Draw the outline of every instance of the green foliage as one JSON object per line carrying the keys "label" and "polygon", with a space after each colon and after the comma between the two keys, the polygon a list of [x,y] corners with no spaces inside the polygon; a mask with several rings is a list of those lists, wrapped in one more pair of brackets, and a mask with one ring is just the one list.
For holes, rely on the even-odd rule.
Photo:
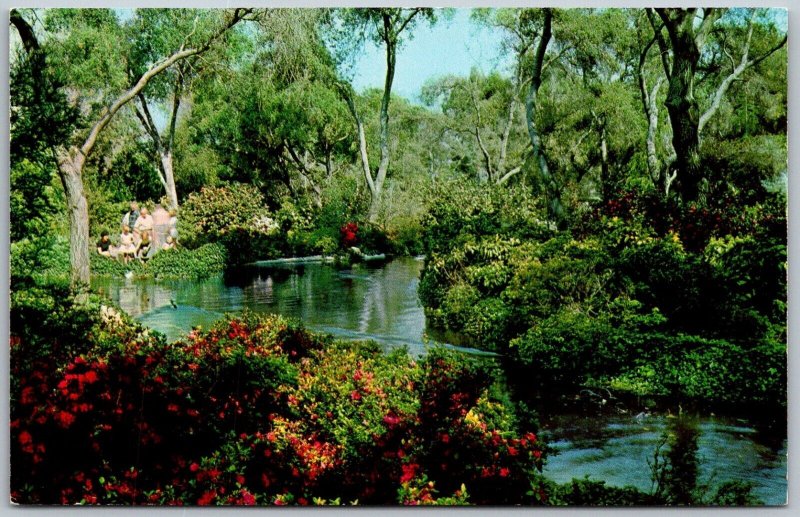
{"label": "green foliage", "polygon": [[138,277],[150,277],[160,280],[187,279],[202,279],[222,273],[227,264],[227,250],[222,244],[210,243],[195,249],[180,248],[160,251],[145,263],[135,260],[125,264],[118,260],[105,257],[93,252],[91,260],[92,274],[102,276],[122,276],[129,272]]}
{"label": "green foliage", "polygon": [[182,206],[179,221],[179,229],[182,243],[188,246],[198,246],[202,244],[217,241],[236,228],[254,228],[256,219],[260,216],[270,217],[260,191],[250,184],[232,183],[217,187],[204,187],[200,192],[191,194]]}
{"label": "green foliage", "polygon": [[651,505],[661,503],[656,498],[633,487],[616,487],[606,485],[604,481],[598,481],[586,479],[574,479],[570,482],[558,485],[554,484],[548,485],[546,490],[547,498],[544,502],[549,505],[556,506],[595,506],[614,507]]}
{"label": "green foliage", "polygon": [[[501,216],[492,217],[491,207],[472,215],[465,200],[460,211],[445,207],[433,208],[424,236],[430,249],[418,289],[431,323],[459,333],[468,342],[490,350],[509,351],[511,364],[526,372],[519,378],[536,378],[543,385],[573,386],[597,385],[636,394],[666,396],[732,410],[746,400],[759,405],[760,412],[781,411],[785,403],[785,240],[769,223],[753,231],[754,235],[712,237],[702,253],[685,249],[681,236],[691,231],[689,222],[683,231],[670,230],[662,237],[641,212],[599,217],[576,235],[566,232],[550,237],[528,235],[529,226],[504,224]],[[706,217],[691,208],[686,217]]]}
{"label": "green foliage", "polygon": [[[12,499],[18,503],[61,504],[178,504],[185,505],[278,504],[337,504],[343,500],[367,504],[515,504],[535,502],[525,491],[539,479],[543,449],[533,432],[520,432],[503,406],[488,396],[486,370],[474,360],[445,350],[435,350],[419,362],[402,350],[386,355],[374,344],[334,343],[280,317],[247,315],[227,318],[205,333],[197,331],[169,345],[112,308],[91,303],[76,305],[64,292],[36,293],[32,298],[17,298],[12,308]],[[50,342],[55,345],[37,352],[33,347]]]}
{"label": "green foliage", "polygon": [[11,243],[9,263],[12,290],[21,285],[44,285],[50,282],[66,281],[69,271],[69,244],[66,238],[44,234],[43,236],[27,238]]}

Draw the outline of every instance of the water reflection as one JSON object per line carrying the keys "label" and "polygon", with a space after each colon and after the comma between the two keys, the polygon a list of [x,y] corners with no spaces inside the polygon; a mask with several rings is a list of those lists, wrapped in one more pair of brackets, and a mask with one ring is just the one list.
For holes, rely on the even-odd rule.
{"label": "water reflection", "polygon": [[[547,477],[561,483],[586,476],[596,480],[603,480],[614,486],[632,486],[648,492],[652,489],[649,464],[666,426],[666,417],[651,415],[640,420],[634,417],[558,415],[542,422],[548,442],[558,453],[549,458],[544,470]],[[764,443],[759,439],[762,435],[746,423],[714,417],[703,417],[698,420],[698,452],[700,467],[700,482],[716,485],[731,479],[753,483],[753,493],[767,505],[785,504],[787,491],[787,471],[786,440],[772,444]]]}
{"label": "water reflection", "polygon": [[249,266],[228,274],[223,278],[214,278],[199,282],[181,281],[159,283],[149,280],[117,279],[96,279],[93,286],[120,305],[122,309],[149,326],[166,334],[169,340],[177,339],[197,325],[207,326],[227,312],[236,312],[246,308],[255,312],[280,314],[301,319],[307,327],[354,339],[373,339],[389,347],[406,346],[415,354],[424,354],[428,342],[424,314],[417,295],[418,278],[423,265],[422,259],[400,258],[386,264],[372,265],[361,264],[350,269],[338,270],[328,265],[316,263],[258,266]]}

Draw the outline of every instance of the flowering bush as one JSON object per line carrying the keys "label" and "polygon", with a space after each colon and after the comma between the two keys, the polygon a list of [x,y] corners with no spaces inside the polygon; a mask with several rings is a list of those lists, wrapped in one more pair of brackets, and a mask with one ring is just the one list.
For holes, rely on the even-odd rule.
{"label": "flowering bush", "polygon": [[[198,192],[190,194],[181,208],[179,219],[181,242],[189,246],[197,246],[210,242],[215,242],[236,228],[254,229],[256,225],[260,228],[264,227],[263,217],[267,216],[264,196],[255,186],[248,184],[233,183],[217,187],[204,187]],[[270,231],[269,225],[266,225],[266,233]]]}
{"label": "flowering bush", "polygon": [[386,355],[374,344],[333,343],[277,316],[259,317],[247,314],[223,321],[206,332],[196,331],[171,345],[143,330],[117,311],[108,307],[80,310],[90,317],[75,333],[63,335],[80,346],[62,346],[56,360],[30,358],[29,347],[37,328],[12,324],[11,495],[16,503],[174,505],[337,504],[343,501],[376,504],[485,504],[535,502],[528,493],[537,481],[543,450],[533,432],[518,434],[505,408],[487,398],[487,376],[480,365],[449,352],[435,351],[419,362],[400,351]]}
{"label": "flowering bush", "polygon": [[340,228],[341,240],[343,246],[348,248],[356,245],[358,241],[357,233],[358,231],[358,225],[353,222],[348,222]]}

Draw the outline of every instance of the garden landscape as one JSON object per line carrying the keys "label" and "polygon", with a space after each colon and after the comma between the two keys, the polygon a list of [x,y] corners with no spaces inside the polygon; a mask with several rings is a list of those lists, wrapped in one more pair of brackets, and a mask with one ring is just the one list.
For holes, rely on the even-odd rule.
{"label": "garden landscape", "polygon": [[577,506],[785,506],[787,492],[787,11],[762,8],[239,8],[224,9],[154,8],[19,8],[10,10],[10,349],[10,500],[19,505],[225,506],[468,505]]}

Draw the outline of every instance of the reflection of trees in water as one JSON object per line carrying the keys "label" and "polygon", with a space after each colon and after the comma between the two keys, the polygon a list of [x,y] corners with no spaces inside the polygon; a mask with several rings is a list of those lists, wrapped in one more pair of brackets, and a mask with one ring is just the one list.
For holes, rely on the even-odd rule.
{"label": "reflection of trees in water", "polygon": [[108,290],[108,294],[111,299],[117,302],[124,311],[133,317],[138,317],[150,311],[170,304],[170,300],[174,298],[174,293],[172,289],[166,286],[152,283],[140,283],[127,279],[122,283],[117,285],[115,290],[113,284]]}
{"label": "reflection of trees in water", "polygon": [[300,268],[264,268],[239,271],[237,275],[200,281],[187,281],[158,283],[151,280],[120,279],[106,282],[98,280],[98,286],[127,313],[138,318],[153,310],[170,305],[172,299],[180,306],[191,306],[214,312],[237,312],[245,308],[260,312],[277,313],[302,320],[309,326],[331,326],[373,335],[378,339],[389,335],[411,339],[421,339],[425,319],[416,292],[417,279],[422,263],[418,261],[398,259],[382,267],[357,266],[353,269],[340,271],[326,265],[313,265]]}

